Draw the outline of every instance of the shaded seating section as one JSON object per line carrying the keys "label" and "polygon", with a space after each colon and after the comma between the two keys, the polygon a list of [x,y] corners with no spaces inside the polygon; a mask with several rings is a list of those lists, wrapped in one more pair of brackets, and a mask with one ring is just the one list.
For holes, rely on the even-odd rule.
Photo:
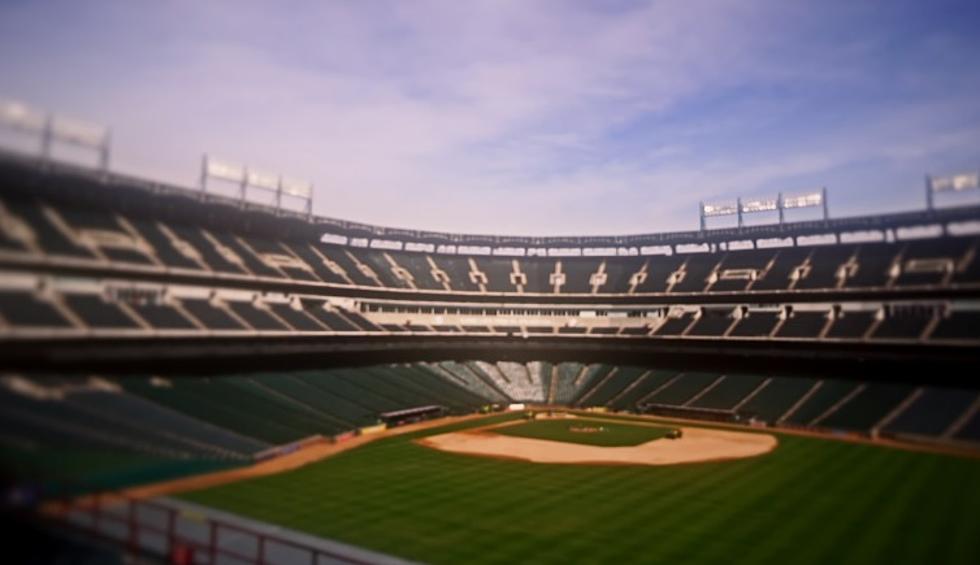
{"label": "shaded seating section", "polygon": [[476,257],[475,261],[479,268],[487,277],[487,290],[490,292],[517,292],[517,287],[511,281],[511,273],[513,272],[512,259],[499,257]]}
{"label": "shaded seating section", "polygon": [[34,199],[22,198],[6,198],[5,202],[9,211],[22,220],[30,227],[40,248],[48,255],[93,259],[92,254],[85,248],[76,244],[51,223],[44,213],[41,203]]}
{"label": "shaded seating section", "polygon": [[372,425],[378,423],[377,412],[359,403],[357,397],[351,398],[345,397],[334,385],[334,379],[324,371],[300,371],[302,372],[265,374],[255,376],[254,380],[268,389],[294,401],[318,411],[333,416],[351,427]]}
{"label": "shaded seating section", "polygon": [[300,331],[324,331],[326,328],[307,312],[302,309],[295,309],[291,304],[281,303],[270,303],[269,308],[273,313],[288,324],[294,329]]}
{"label": "shaded seating section", "polygon": [[[411,273],[415,287],[419,289],[432,290],[444,290],[445,287],[441,281],[436,279],[433,267],[428,261],[426,255],[418,253],[397,253],[389,252],[389,254],[398,265]],[[440,269],[435,272],[440,272],[448,277],[449,275]]]}
{"label": "shaded seating section", "polygon": [[[207,222],[191,223],[169,220],[164,223],[144,212],[66,203],[62,198],[42,201],[16,194],[3,199],[9,216],[24,221],[45,253],[54,257],[95,258],[92,252],[73,241],[75,231],[97,230],[109,238],[98,237],[91,243],[111,261],[187,269],[202,269],[193,256],[199,253],[204,269],[221,273],[336,284],[349,284],[430,290],[479,291],[482,277],[471,277],[471,260],[486,277],[487,292],[515,292],[520,284],[524,292],[550,294],[556,291],[552,278],[560,261],[564,283],[559,285],[559,293],[614,293],[629,293],[635,275],[642,271],[635,293],[660,293],[668,290],[668,277],[683,265],[684,277],[672,287],[672,292],[726,292],[787,290],[793,283],[794,273],[802,266],[803,277],[792,286],[798,290],[836,288],[839,268],[854,257],[853,267],[843,283],[846,288],[940,284],[952,275],[952,282],[980,282],[980,261],[970,257],[977,238],[956,236],[891,243],[840,244],[823,246],[741,250],[638,257],[504,257],[455,255],[342,246],[303,239],[300,235],[284,239],[273,233],[257,233],[254,227],[230,231]],[[24,250],[23,243],[0,234],[0,248]],[[324,256],[337,265],[343,274],[336,272],[324,263]],[[512,281],[515,260],[522,277]],[[172,231],[183,243],[176,245],[166,230]],[[180,248],[186,245],[193,249],[185,255]],[[593,280],[601,266],[603,275]]]}
{"label": "shaded seating section", "polygon": [[671,315],[667,317],[666,321],[662,324],[654,331],[654,335],[661,336],[674,336],[681,335],[691,324],[694,320],[695,313],[691,312],[685,312],[679,316],[675,316]]}
{"label": "shaded seating section", "polygon": [[805,394],[813,388],[817,381],[813,379],[792,377],[782,377],[769,379],[758,391],[739,408],[739,413],[748,416],[752,416],[769,423],[775,423],[795,405]]}
{"label": "shaded seating section", "polygon": [[857,254],[857,271],[845,281],[845,287],[869,287],[884,286],[890,279],[890,269],[901,247],[893,244],[867,244],[859,247]]}
{"label": "shaded seating section", "polygon": [[98,242],[99,251],[110,261],[144,264],[154,264],[143,247],[138,247],[141,243],[122,227],[113,213],[100,208],[79,208],[72,206],[59,206],[53,207],[67,226],[75,232],[73,239],[77,239],[81,231],[95,231],[109,237],[99,237]]}
{"label": "shaded seating section", "polygon": [[729,307],[727,308],[705,308],[701,309],[701,315],[690,327],[687,331],[687,335],[692,336],[721,336],[735,323],[731,315],[733,310]]}
{"label": "shaded seating section", "polygon": [[669,370],[650,370],[635,381],[633,386],[627,387],[615,398],[609,404],[610,408],[617,410],[637,410],[637,404],[656,391],[670,382],[670,380],[677,376],[677,371]]}
{"label": "shaded seating section", "polygon": [[775,291],[788,289],[792,282],[791,275],[807,258],[812,251],[807,248],[785,248],[779,250],[769,267],[749,288],[754,291]]}
{"label": "shaded seating section", "polygon": [[478,396],[494,402],[508,402],[510,399],[487,381],[487,379],[467,365],[462,363],[449,361],[436,364],[424,364],[428,369],[449,379],[454,380]]}
{"label": "shaded seating section", "polygon": [[561,404],[569,404],[575,396],[577,389],[575,381],[577,376],[583,371],[584,365],[572,362],[564,362],[557,365],[555,379],[556,379],[555,388],[554,402]]}
{"label": "shaded seating section", "polygon": [[875,338],[906,339],[917,339],[921,336],[932,319],[935,313],[930,309],[910,308],[888,309],[885,316],[871,335]]}
{"label": "shaded seating section", "polygon": [[171,305],[162,301],[148,300],[136,300],[127,304],[145,321],[152,327],[156,329],[167,330],[191,330],[196,329],[195,325]]}
{"label": "shaded seating section", "polygon": [[448,275],[451,288],[455,291],[475,292],[480,290],[478,284],[474,283],[471,277],[471,272],[468,258],[443,255],[432,255],[431,257],[437,266]]}
{"label": "shaded seating section", "polygon": [[668,278],[683,264],[686,259],[684,256],[653,256],[649,257],[646,263],[645,279],[635,288],[635,293],[661,293],[666,292],[668,285]]}
{"label": "shaded seating section", "polygon": [[[178,434],[166,428],[160,429],[150,425],[132,424],[119,411],[110,411],[90,404],[85,398],[75,402],[65,398],[53,398],[39,399],[0,389],[0,418],[7,437],[15,437],[42,445],[78,448],[105,449],[153,454],[170,457],[188,458],[202,456],[240,457],[242,453],[231,451]],[[120,401],[114,404],[118,409]]]}
{"label": "shaded seating section", "polygon": [[603,364],[591,364],[582,372],[576,378],[574,385],[576,392],[571,404],[575,406],[579,406],[583,399],[590,393],[594,386],[601,384],[601,381],[616,367]]}
{"label": "shaded seating section", "polygon": [[124,392],[111,392],[90,390],[69,394],[68,401],[91,412],[98,413],[110,418],[120,427],[133,429],[152,438],[160,435],[184,444],[186,448],[219,457],[240,457],[249,455],[265,448],[267,444],[229,431],[170,409],[141,397]]}
{"label": "shaded seating section", "polygon": [[980,326],[980,311],[953,311],[948,313],[939,320],[938,324],[930,336],[931,338],[946,339],[970,339],[975,337]]}
{"label": "shaded seating section", "polygon": [[[321,280],[328,283],[346,285],[351,284],[342,276],[333,270],[325,263],[324,258],[317,254],[310,243],[297,241],[298,242],[282,242],[282,246],[292,252],[312,269],[313,273]],[[293,271],[286,269],[287,275]]]}
{"label": "shaded seating section", "polygon": [[[350,252],[356,255],[361,263],[368,266],[375,274],[384,286],[392,288],[410,288],[408,281],[404,278],[405,274],[396,270],[396,266],[389,262],[382,252],[370,250],[359,250]],[[408,276],[412,276],[410,272]]]}
{"label": "shaded seating section", "polygon": [[724,255],[716,270],[717,280],[709,287],[709,291],[744,291],[751,285],[754,279],[747,275],[754,270],[756,277],[763,272],[776,255],[776,251],[771,249],[754,249],[741,251],[729,252]]}
{"label": "shaded seating section", "polygon": [[336,331],[361,331],[361,328],[349,321],[338,313],[327,308],[325,301],[307,300],[302,301],[305,312],[316,319],[329,330]]}
{"label": "shaded seating section", "polygon": [[345,248],[321,244],[315,244],[321,254],[342,268],[355,285],[364,286],[377,287],[378,283],[371,277],[364,273],[358,265],[345,250]]}
{"label": "shaded seating section", "polygon": [[181,303],[186,311],[193,316],[209,330],[234,330],[253,329],[247,328],[240,323],[223,308],[213,304],[209,300],[192,298],[182,298]]}
{"label": "shaded seating section", "polygon": [[838,316],[832,323],[826,334],[827,338],[850,339],[859,339],[863,337],[871,327],[875,320],[876,312],[866,311],[841,311]]}
{"label": "shaded seating section", "polygon": [[550,401],[549,394],[551,390],[552,372],[553,364],[549,362],[539,361],[533,361],[526,364],[528,372],[531,377],[532,382],[539,382],[542,390],[542,401],[546,402]]}
{"label": "shaded seating section", "polygon": [[813,248],[804,272],[804,276],[797,281],[794,288],[803,290],[816,289],[836,288],[838,284],[837,274],[840,268],[854,253],[854,247],[845,245],[843,246],[829,246]]}
{"label": "shaded seating section", "polygon": [[629,292],[631,287],[631,282],[635,273],[639,272],[645,262],[644,258],[634,257],[618,257],[606,259],[605,264],[606,283],[598,288],[598,292],[602,293],[617,294],[624,294]]}
{"label": "shaded seating section", "polygon": [[601,260],[580,258],[570,258],[562,260],[562,271],[565,275],[565,284],[560,288],[561,293],[573,293],[586,294],[591,293],[592,289],[591,281],[593,274],[597,272],[602,262]]}
{"label": "shaded seating section", "polygon": [[62,295],[65,303],[71,310],[91,328],[102,329],[134,329],[139,328],[139,324],[134,321],[128,316],[115,304],[106,300],[102,296],[93,294],[78,294],[66,293]]}
{"label": "shaded seating section", "polygon": [[956,265],[960,263],[972,242],[966,238],[944,238],[946,239],[915,241],[910,242],[905,249],[900,266],[900,271],[895,280],[896,285],[906,286],[936,284],[941,284],[954,270]]}
{"label": "shaded seating section", "polygon": [[626,367],[622,366],[617,368],[616,372],[603,381],[583,402],[583,405],[592,406],[605,406],[628,387],[636,382],[638,378],[646,372],[646,369],[635,367]]}
{"label": "shaded seating section", "polygon": [[980,443],[980,410],[977,410],[963,425],[953,436],[956,440],[968,441],[976,443]]}
{"label": "shaded seating section", "polygon": [[256,258],[256,267],[267,270],[268,276],[278,277],[284,275],[288,278],[303,281],[317,281],[321,280],[313,272],[312,266],[285,247],[281,242],[261,237],[243,235],[237,239],[241,245],[247,247],[248,256]]}
{"label": "shaded seating section", "polygon": [[911,394],[913,387],[907,385],[871,383],[865,386],[857,395],[850,399],[836,410],[819,421],[818,425],[822,427],[858,431],[867,431],[871,429]]}
{"label": "shaded seating section", "polygon": [[883,428],[884,432],[895,434],[910,434],[932,436],[939,436],[945,433],[969,408],[977,400],[978,394],[976,390],[925,388],[910,405]]}
{"label": "shaded seating section", "polygon": [[735,406],[761,385],[765,379],[763,377],[747,375],[726,375],[710,389],[689,404],[694,407],[722,410],[733,410]]}
{"label": "shaded seating section", "polygon": [[179,251],[171,238],[164,233],[157,222],[136,218],[128,218],[129,222],[148,243],[153,247],[156,258],[167,267],[184,269],[203,270],[199,264]]}
{"label": "shaded seating section", "polygon": [[857,388],[858,383],[832,380],[823,380],[819,387],[815,389],[809,397],[791,413],[784,416],[783,422],[803,426],[809,425],[815,420],[823,416]]}
{"label": "shaded seating section", "polygon": [[49,303],[37,298],[34,292],[29,290],[18,291],[10,290],[1,290],[0,295],[0,317],[9,324],[18,327],[42,327],[65,328],[71,327],[71,323]]}
{"label": "shaded seating section", "polygon": [[128,391],[193,417],[250,437],[273,444],[289,443],[316,434],[331,435],[350,428],[339,420],[271,392],[266,388],[245,377],[198,378],[189,377],[170,380],[173,386],[167,387],[154,386],[147,380],[124,380],[120,382]]}
{"label": "shaded seating section", "polygon": [[496,376],[492,367],[486,367],[485,371],[492,377],[496,377],[498,385],[510,398],[519,401],[543,402],[545,398],[541,383],[532,376],[524,364],[513,362],[500,362],[495,365],[496,369]]}
{"label": "shaded seating section", "polygon": [[[244,266],[251,274],[262,277],[283,278],[282,272],[270,266],[260,259],[251,248],[242,243],[239,238],[230,233],[222,231],[212,231],[211,234],[217,242],[240,258]],[[284,253],[280,249],[278,253]]]}
{"label": "shaded seating section", "polygon": [[717,254],[704,253],[688,255],[683,267],[684,271],[684,277],[671,288],[670,292],[674,293],[685,292],[694,293],[703,292],[707,284],[708,277],[713,271],[721,259]]}
{"label": "shaded seating section", "polygon": [[687,372],[680,375],[668,385],[645,399],[644,403],[677,406],[683,406],[719,378],[716,374],[693,372]]}
{"label": "shaded seating section", "polygon": [[817,311],[803,311],[795,310],[790,313],[788,317],[779,328],[773,337],[796,338],[817,338],[828,322],[828,313]]}
{"label": "shaded seating section", "polygon": [[235,301],[228,301],[227,306],[237,315],[245,321],[256,330],[291,330],[267,312],[259,308],[253,302]]}
{"label": "shaded seating section", "polygon": [[220,252],[213,242],[206,238],[202,230],[198,228],[174,224],[168,224],[169,228],[174,232],[176,236],[183,240],[199,252],[204,262],[214,271],[224,273],[241,275],[246,273],[237,263],[233,263]]}
{"label": "shaded seating section", "polygon": [[747,314],[736,324],[729,334],[729,336],[740,337],[765,337],[770,335],[778,322],[779,312],[767,311],[749,310]]}

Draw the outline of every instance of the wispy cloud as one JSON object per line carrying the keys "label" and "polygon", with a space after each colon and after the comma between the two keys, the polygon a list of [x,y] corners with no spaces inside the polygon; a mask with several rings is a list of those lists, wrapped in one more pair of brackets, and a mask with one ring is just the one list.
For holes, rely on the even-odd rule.
{"label": "wispy cloud", "polygon": [[758,0],[704,2],[434,1],[317,4],[289,9],[248,2],[177,2],[148,7],[117,1],[93,10],[74,3],[0,6],[0,74],[4,93],[112,123],[120,167],[189,184],[204,150],[315,181],[318,212],[363,221],[428,229],[512,233],[618,233],[694,227],[697,200],[827,184],[839,212],[858,212],[913,204],[923,173],[930,167],[959,167],[980,162],[980,103],[975,99],[980,73],[966,51],[976,52],[980,39],[959,21],[968,1],[931,8],[910,2],[879,4],[832,2],[803,6]]}

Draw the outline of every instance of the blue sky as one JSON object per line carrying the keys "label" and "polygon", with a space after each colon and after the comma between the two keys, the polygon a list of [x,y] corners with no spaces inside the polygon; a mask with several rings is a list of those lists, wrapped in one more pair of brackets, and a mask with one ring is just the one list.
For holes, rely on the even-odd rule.
{"label": "blue sky", "polygon": [[115,168],[183,184],[194,184],[203,152],[315,182],[317,213],[390,226],[469,232],[542,235],[633,233],[696,228],[698,202],[828,187],[834,216],[921,207],[924,175],[980,168],[980,5],[977,1],[680,1],[674,2],[509,0],[491,1],[101,2],[5,0],[0,9],[0,96],[112,126]]}

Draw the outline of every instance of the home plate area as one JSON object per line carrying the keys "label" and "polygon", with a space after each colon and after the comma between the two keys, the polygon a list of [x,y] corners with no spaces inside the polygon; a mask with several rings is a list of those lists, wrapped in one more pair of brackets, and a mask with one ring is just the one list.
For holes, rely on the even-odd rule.
{"label": "home plate area", "polygon": [[417,440],[418,444],[444,451],[477,456],[522,460],[536,463],[587,464],[665,465],[730,460],[762,455],[775,449],[778,440],[772,434],[657,424],[613,422],[597,418],[556,417],[529,420],[431,436]]}

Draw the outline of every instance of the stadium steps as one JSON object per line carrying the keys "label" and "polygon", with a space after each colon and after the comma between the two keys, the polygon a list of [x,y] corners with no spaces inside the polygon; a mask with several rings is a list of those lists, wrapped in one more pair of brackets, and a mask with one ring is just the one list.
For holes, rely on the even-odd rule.
{"label": "stadium steps", "polygon": [[377,391],[365,387],[357,381],[359,370],[355,369],[334,369],[323,372],[317,376],[303,377],[304,381],[325,389],[350,402],[364,407],[377,414],[402,408],[400,404]]}
{"label": "stadium steps", "polygon": [[490,387],[495,390],[508,402],[512,402],[515,400],[508,395],[504,389],[500,385],[499,380],[494,377],[490,371],[494,369],[488,364],[480,364],[483,362],[472,361],[463,363],[467,369],[482,380]]}
{"label": "stadium steps", "polygon": [[570,404],[574,406],[580,406],[584,396],[594,389],[594,383],[598,383],[607,377],[614,367],[603,364],[593,364],[584,367],[576,379],[575,385],[577,392],[573,400]]}
{"label": "stadium steps", "polygon": [[327,417],[347,429],[369,424],[376,420],[368,411],[356,411],[349,404],[337,401],[335,397],[300,380],[288,373],[283,374],[261,375],[249,378],[251,381],[268,392],[297,405],[301,408]]}
{"label": "stadium steps", "polygon": [[770,377],[764,379],[746,396],[735,405],[732,410],[737,413],[742,407],[753,399],[767,386],[774,380]]}
{"label": "stadium steps", "polygon": [[415,386],[427,391],[435,397],[444,399],[443,403],[452,408],[462,411],[470,411],[483,405],[487,402],[486,398],[471,391],[464,386],[454,381],[449,381],[433,373],[426,366],[419,364],[411,364],[405,366],[402,371],[405,374],[405,378]]}
{"label": "stadium steps", "polygon": [[41,433],[26,433],[23,439],[29,440],[45,438],[50,441],[72,445],[79,441],[93,445],[180,458],[190,458],[199,456],[201,452],[190,449],[186,444],[162,436],[150,437],[129,427],[120,427],[118,423],[94,411],[82,410],[63,399],[38,400],[15,393],[4,391],[0,393],[0,406],[3,418],[6,422],[3,428],[7,434],[17,430],[34,430]]}
{"label": "stadium steps", "polygon": [[303,398],[317,403],[321,410],[330,414],[334,414],[341,419],[359,426],[377,424],[377,412],[355,399],[347,398],[339,391],[334,388],[339,380],[325,376],[320,372],[305,372],[298,374],[284,374],[276,377],[276,384],[283,387],[290,386],[290,396]]}
{"label": "stadium steps", "polygon": [[589,399],[619,372],[619,367],[612,367],[604,376],[597,380],[596,384],[584,392],[576,403],[578,407],[583,407]]}
{"label": "stadium steps", "polygon": [[923,388],[922,393],[917,395],[912,403],[899,414],[881,427],[883,433],[941,437],[955,424],[958,418],[966,412],[977,396],[978,392],[961,389],[932,388]]}
{"label": "stadium steps", "polygon": [[204,454],[228,458],[244,458],[267,446],[262,443],[246,439],[137,396],[124,392],[90,391],[70,393],[67,400],[82,410],[97,414],[123,428],[129,427],[151,438],[161,436]]}
{"label": "stadium steps", "polygon": [[646,373],[642,379],[637,379],[635,386],[631,386],[628,390],[624,390],[620,395],[608,404],[614,411],[631,410],[635,410],[638,403],[647,396],[651,394],[662,387],[672,379],[678,375],[677,371],[667,370],[651,370]]}
{"label": "stadium steps", "polygon": [[186,414],[247,436],[273,444],[289,443],[310,435],[303,427],[298,427],[276,408],[263,400],[243,393],[227,385],[215,385],[215,380],[195,379],[174,379],[171,388],[156,387],[146,382],[126,382],[123,386],[128,390],[155,402],[161,403]]}
{"label": "stadium steps", "polygon": [[872,433],[876,433],[886,427],[903,413],[923,395],[926,390],[922,387],[917,387],[912,392],[871,428]]}
{"label": "stadium steps", "polygon": [[592,405],[599,406],[607,406],[618,394],[631,385],[642,375],[649,371],[642,368],[634,367],[617,367],[617,370],[609,375],[602,385],[598,386],[591,396],[589,400]]}
{"label": "stadium steps", "polygon": [[882,383],[867,383],[860,386],[859,391],[818,423],[823,427],[868,432],[880,421],[909,396],[913,389],[910,385]]}
{"label": "stadium steps", "polygon": [[970,426],[970,424],[976,422],[980,413],[980,393],[977,396],[968,408],[943,432],[942,437],[947,438],[960,437]]}
{"label": "stadium steps", "polygon": [[645,382],[646,378],[652,373],[652,370],[645,371],[631,382],[624,388],[613,396],[606,404],[608,406],[616,405],[621,398],[637,388],[641,383]]}
{"label": "stadium steps", "polygon": [[780,416],[776,419],[776,423],[782,423],[792,417],[812,397],[816,395],[818,391],[824,386],[824,380],[819,380],[814,383]]}
{"label": "stadium steps", "polygon": [[555,392],[554,400],[557,404],[570,405],[576,393],[576,381],[580,375],[586,371],[586,366],[578,363],[568,362],[564,362],[556,365],[556,371],[554,380]]}
{"label": "stadium steps", "polygon": [[681,407],[697,394],[717,380],[718,376],[710,373],[687,372],[680,375],[668,385],[646,399],[647,403]]}
{"label": "stadium steps", "polygon": [[547,397],[547,403],[550,405],[555,403],[558,384],[558,365],[552,365],[551,368],[548,383],[549,383]]}
{"label": "stadium steps", "polygon": [[695,403],[704,396],[710,392],[716,387],[724,381],[726,377],[724,375],[720,375],[713,381],[683,404],[682,406],[686,407],[691,405]]}
{"label": "stadium steps", "polygon": [[468,365],[454,362],[444,362],[433,366],[439,368],[451,375],[454,375],[466,382],[469,388],[476,393],[489,399],[493,402],[509,402],[509,398],[478,372]]}
{"label": "stadium steps", "polygon": [[719,410],[729,410],[735,412],[740,404],[753,392],[760,389],[760,384],[766,381],[762,377],[747,375],[726,375],[723,379],[717,382],[698,397],[688,402],[687,406]]}
{"label": "stadium steps", "polygon": [[862,393],[865,389],[867,385],[862,382],[838,400],[818,416],[809,422],[809,425],[816,426],[829,418],[842,407]]}

